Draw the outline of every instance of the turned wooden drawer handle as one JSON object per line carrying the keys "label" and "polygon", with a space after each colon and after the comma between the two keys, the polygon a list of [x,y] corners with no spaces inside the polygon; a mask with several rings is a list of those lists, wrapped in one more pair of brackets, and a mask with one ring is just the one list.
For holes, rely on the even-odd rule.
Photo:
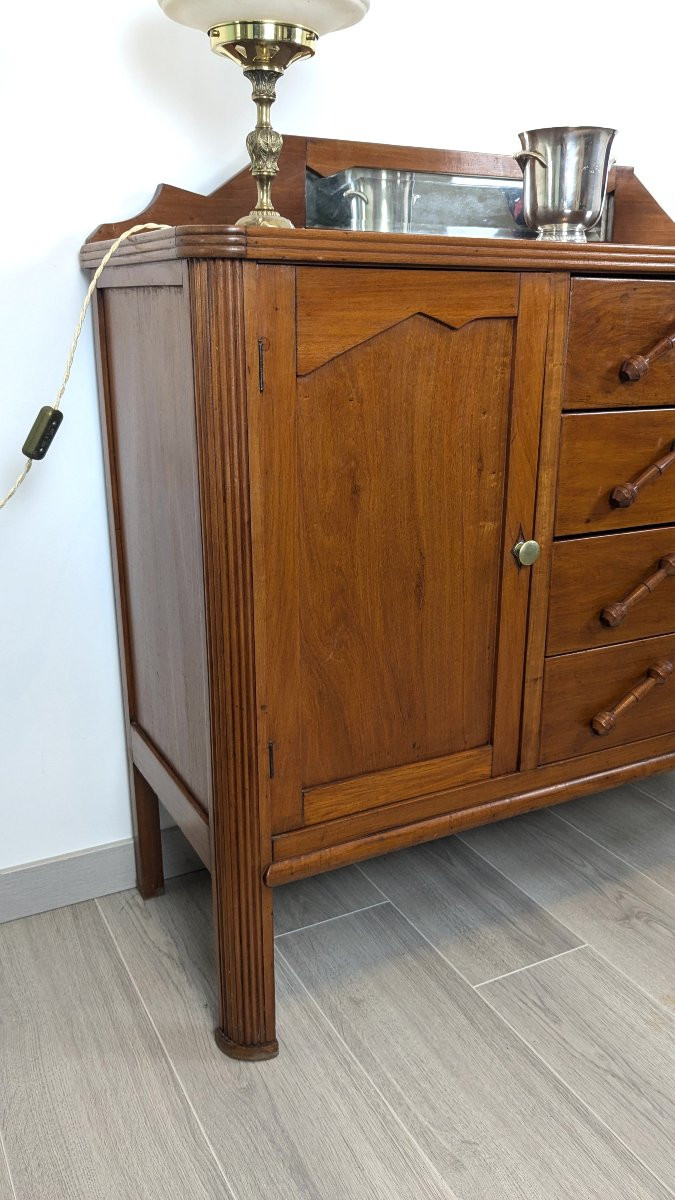
{"label": "turned wooden drawer handle", "polygon": [[667,578],[675,575],[675,551],[663,557],[660,561],[657,570],[643,582],[620,601],[606,606],[600,614],[600,621],[604,626],[612,628],[619,626],[627,616],[631,609],[654,592],[659,585]]}
{"label": "turned wooden drawer handle", "polygon": [[669,468],[675,464],[675,441],[669,452],[647,468],[634,480],[617,486],[613,490],[610,497],[610,506],[614,508],[618,507],[623,508],[630,507],[639,497],[640,491],[645,485],[658,479]]}
{"label": "turned wooden drawer handle", "polygon": [[652,363],[666,354],[675,346],[675,331],[664,336],[648,351],[644,355],[638,354],[626,359],[621,366],[619,375],[622,382],[634,382],[643,377],[648,371]]}
{"label": "turned wooden drawer handle", "polygon": [[666,660],[662,660],[648,668],[644,679],[615,705],[612,709],[598,713],[591,721],[591,727],[594,733],[599,736],[604,736],[610,733],[616,726],[618,721],[625,712],[644,699],[655,686],[665,684],[669,679],[673,670],[672,662]]}

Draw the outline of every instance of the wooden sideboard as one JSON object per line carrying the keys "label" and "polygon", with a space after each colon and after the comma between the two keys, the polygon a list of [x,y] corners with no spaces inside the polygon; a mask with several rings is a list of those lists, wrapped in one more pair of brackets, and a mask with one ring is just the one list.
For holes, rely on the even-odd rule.
{"label": "wooden sideboard", "polygon": [[[212,872],[221,998],[217,1041],[232,1056],[261,1059],[275,1054],[272,888],[281,883],[675,767],[675,353],[648,354],[675,326],[675,229],[626,168],[617,168],[615,226],[635,241],[578,245],[307,230],[242,230],[223,223],[247,207],[241,179],[207,199],[163,189],[146,218],[178,222],[126,244],[99,281],[96,337],[135,815],[139,888],[147,898],[163,887],[158,796]],[[314,143],[314,166],[355,161],[353,144]],[[455,155],[452,170],[499,174],[507,159]],[[93,268],[122,224],[101,228],[81,252],[84,265]],[[514,549],[532,538],[542,547],[538,562],[523,567]],[[447,162],[449,152],[399,151],[413,161]],[[369,162],[385,164],[391,148],[369,147]]]}

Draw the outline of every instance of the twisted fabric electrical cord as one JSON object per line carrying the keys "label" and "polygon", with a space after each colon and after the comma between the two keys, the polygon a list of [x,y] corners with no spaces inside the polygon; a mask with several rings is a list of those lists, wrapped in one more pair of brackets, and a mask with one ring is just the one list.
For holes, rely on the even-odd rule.
{"label": "twisted fabric electrical cord", "polygon": [[[99,278],[107,265],[120,246],[131,236],[142,231],[168,229],[172,227],[166,224],[146,223],[136,225],[122,233],[112,244],[102,259],[93,276],[86,294],[72,340],[61,385],[57,394],[56,400],[52,408],[53,412],[58,411],[68,382],[77,346],[91,299],[96,288]],[[33,459],[27,457],[24,467],[13,486],[0,501],[0,510],[4,507],[14,495],[26,477],[32,466]]]}

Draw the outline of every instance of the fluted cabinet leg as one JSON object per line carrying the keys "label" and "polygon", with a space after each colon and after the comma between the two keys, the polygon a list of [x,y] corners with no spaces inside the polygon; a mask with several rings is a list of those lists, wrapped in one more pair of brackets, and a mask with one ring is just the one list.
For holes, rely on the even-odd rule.
{"label": "fluted cabinet leg", "polygon": [[220,1005],[216,1042],[225,1053],[241,1059],[264,1059],[276,1055],[272,892],[263,884],[263,874],[271,859],[271,828],[268,781],[260,748],[264,705],[259,702],[259,657],[256,653],[250,495],[248,424],[242,263],[208,260],[190,265],[193,324],[193,345],[208,646],[212,777],[210,819],[213,894]]}
{"label": "fluted cabinet leg", "polygon": [[218,889],[214,876],[214,904],[218,911],[216,920],[220,950],[220,1023],[215,1032],[216,1043],[222,1051],[232,1057],[247,1060],[264,1060],[278,1055],[278,1045],[275,1034],[274,991],[274,956],[272,890],[252,878],[245,880],[235,866],[232,878],[224,880],[225,887]]}

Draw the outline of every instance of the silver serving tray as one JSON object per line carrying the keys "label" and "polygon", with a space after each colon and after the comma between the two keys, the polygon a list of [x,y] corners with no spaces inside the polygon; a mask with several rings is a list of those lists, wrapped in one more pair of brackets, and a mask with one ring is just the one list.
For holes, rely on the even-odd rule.
{"label": "silver serving tray", "polygon": [[[534,239],[537,235],[525,225],[522,215],[523,183],[517,180],[374,168],[353,167],[324,178],[308,169],[306,180],[307,227],[466,237]],[[612,197],[599,225],[588,233],[589,240],[602,241],[611,238]]]}

